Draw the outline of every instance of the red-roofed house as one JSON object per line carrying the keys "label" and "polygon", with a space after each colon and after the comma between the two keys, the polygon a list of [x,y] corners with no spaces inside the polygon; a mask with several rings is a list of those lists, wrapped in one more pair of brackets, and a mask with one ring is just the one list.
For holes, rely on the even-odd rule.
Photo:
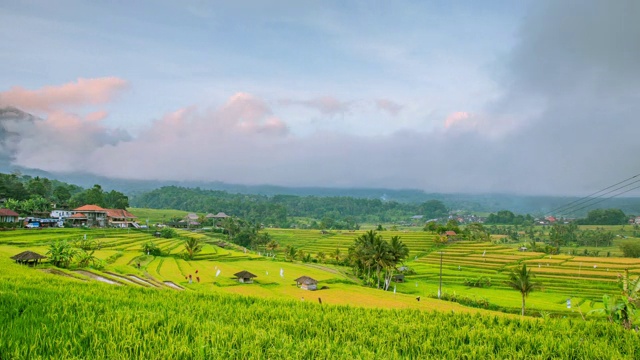
{"label": "red-roofed house", "polygon": [[18,220],[19,214],[12,210],[2,208],[4,209],[0,209],[0,222],[17,222]]}
{"label": "red-roofed house", "polygon": [[87,223],[87,216],[82,213],[76,213],[66,218],[65,220],[71,222],[71,224],[76,225],[86,225]]}
{"label": "red-roofed house", "polygon": [[133,224],[137,218],[136,216],[125,210],[121,209],[107,209],[107,221],[110,226],[121,227],[126,228],[130,226],[134,226]]}
{"label": "red-roofed house", "polygon": [[74,212],[79,212],[85,215],[87,219],[85,224],[90,227],[102,227],[106,226],[107,222],[107,209],[102,208],[96,205],[85,205],[78,208],[74,209]]}
{"label": "red-roofed house", "polygon": [[103,227],[107,226],[120,227],[130,227],[128,226],[136,227],[135,219],[138,217],[125,210],[121,209],[105,209],[96,205],[84,205],[72,211],[76,214],[68,218],[75,224],[82,221],[83,219],[87,219],[84,225],[91,227]]}

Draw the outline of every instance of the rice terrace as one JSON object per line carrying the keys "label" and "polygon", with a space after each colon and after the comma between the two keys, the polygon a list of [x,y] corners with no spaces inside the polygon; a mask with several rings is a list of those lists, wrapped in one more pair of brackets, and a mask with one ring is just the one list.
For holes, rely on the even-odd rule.
{"label": "rice terrace", "polygon": [[640,62],[640,0],[398,1],[157,1],[0,0],[0,270],[0,360],[45,359],[346,359],[640,359]]}
{"label": "rice terrace", "polygon": [[[119,358],[143,357],[162,358],[191,357],[276,358],[391,358],[414,357],[477,358],[545,357],[587,358],[596,357],[635,358],[640,350],[637,333],[607,320],[603,311],[603,295],[618,293],[619,279],[627,268],[630,277],[640,274],[640,260],[614,257],[590,257],[526,251],[494,241],[458,241],[439,246],[436,234],[420,230],[382,231],[328,231],[285,229],[264,229],[279,246],[274,249],[263,246],[252,250],[233,244],[224,233],[175,229],[175,237],[161,238],[158,231],[147,229],[67,228],[0,232],[2,322],[5,326],[0,342],[3,358]],[[396,277],[386,292],[364,284],[344,262],[354,240],[368,233],[382,234],[383,238],[399,237],[409,249],[401,282]],[[63,241],[92,256],[85,268],[78,263],[60,267],[45,263],[27,267],[9,258],[25,250],[46,255],[53,244]],[[527,297],[526,317],[520,318],[520,293],[507,286],[507,274],[522,264],[527,264],[541,287]],[[317,291],[304,290],[295,280],[303,276],[317,280]],[[195,239],[202,248],[190,258],[186,254],[186,244]],[[250,283],[241,283],[235,275],[245,270],[255,276]],[[442,260],[442,295],[438,300],[441,256]],[[299,250],[290,257],[286,252],[292,248]]]}

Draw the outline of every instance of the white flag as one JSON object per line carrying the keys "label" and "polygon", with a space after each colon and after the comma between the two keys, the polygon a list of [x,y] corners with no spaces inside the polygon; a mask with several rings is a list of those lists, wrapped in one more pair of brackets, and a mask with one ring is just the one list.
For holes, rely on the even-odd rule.
{"label": "white flag", "polygon": [[396,285],[394,285],[394,289],[393,293],[396,294]]}
{"label": "white flag", "polygon": [[266,273],[267,276],[269,274],[267,270]]}
{"label": "white flag", "polygon": [[220,275],[221,271],[222,270],[218,269],[215,276],[218,277]]}
{"label": "white flag", "polygon": [[482,256],[484,257],[486,255],[486,251],[485,249]]}
{"label": "white flag", "polygon": [[280,276],[283,277],[284,277],[284,271],[281,267],[280,272]]}

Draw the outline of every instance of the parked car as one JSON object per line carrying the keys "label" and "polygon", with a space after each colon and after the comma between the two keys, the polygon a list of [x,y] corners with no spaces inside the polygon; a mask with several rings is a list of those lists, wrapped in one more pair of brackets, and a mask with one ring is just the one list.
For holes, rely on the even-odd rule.
{"label": "parked car", "polygon": [[30,229],[39,228],[40,226],[41,225],[37,222],[30,222],[32,223],[28,223],[25,227]]}

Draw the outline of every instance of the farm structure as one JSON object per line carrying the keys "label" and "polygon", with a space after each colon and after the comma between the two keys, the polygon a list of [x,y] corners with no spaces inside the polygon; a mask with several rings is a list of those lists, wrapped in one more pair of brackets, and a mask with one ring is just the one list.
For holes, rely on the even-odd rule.
{"label": "farm structure", "polygon": [[307,290],[317,290],[317,285],[318,281],[310,277],[306,276],[302,276],[294,280],[296,282],[296,286],[298,286],[302,289]]}
{"label": "farm structure", "polygon": [[257,276],[245,270],[242,271],[234,274],[235,275],[239,283],[253,283],[253,278],[256,278]]}
{"label": "farm structure", "polygon": [[40,260],[41,260],[47,257],[44,256],[39,254],[32,251],[25,251],[11,257],[11,259],[15,260],[16,262],[20,264],[24,264],[32,266],[38,264]]}

